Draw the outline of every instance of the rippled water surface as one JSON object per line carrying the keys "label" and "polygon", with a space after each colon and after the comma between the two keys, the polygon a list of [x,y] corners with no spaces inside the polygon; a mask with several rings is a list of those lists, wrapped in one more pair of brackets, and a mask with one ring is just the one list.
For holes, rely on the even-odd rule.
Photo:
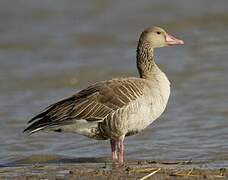
{"label": "rippled water surface", "polygon": [[146,0],[136,1],[122,1],[118,0],[108,1],[101,0],[87,1],[68,0],[64,1],[54,0],[28,1],[15,1],[12,6],[12,1],[0,1],[0,118],[1,122],[0,131],[0,163],[7,163],[37,154],[45,154],[75,157],[105,157],[110,156],[109,141],[97,141],[73,134],[39,133],[32,136],[23,135],[22,131],[25,127],[28,120],[48,105],[70,95],[96,81],[122,76],[137,76],[135,64],[135,49],[140,32],[146,27],[152,25],[158,25],[163,27],[170,33],[184,40],[185,46],[160,49],[156,51],[157,62],[162,70],[166,72],[172,84],[172,92],[168,106],[164,114],[152,125],[140,134],[126,139],[126,155],[128,159],[183,160],[212,161],[215,166],[228,166],[228,58],[228,16],[227,12],[228,4],[226,0],[216,1],[209,0],[191,1],[173,0],[171,4],[169,0],[153,1]]}

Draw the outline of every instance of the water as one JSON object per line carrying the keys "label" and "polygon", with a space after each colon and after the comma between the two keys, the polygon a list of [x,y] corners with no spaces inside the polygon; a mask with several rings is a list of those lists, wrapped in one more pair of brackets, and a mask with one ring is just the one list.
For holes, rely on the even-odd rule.
{"label": "water", "polygon": [[38,1],[34,0],[26,1],[13,1],[0,1],[0,86],[0,118],[1,122],[0,131],[0,164],[12,162],[34,155],[50,155],[67,156],[76,158],[85,157],[106,157],[110,155],[109,142],[92,140],[82,136],[70,134],[42,133],[31,136],[24,135],[22,132],[28,120],[48,105],[72,94],[91,83],[102,80],[122,76],[137,76],[135,65],[135,48],[140,33],[146,26],[157,25],[164,27],[168,32],[186,41],[184,46],[169,48],[163,48],[156,51],[157,61],[162,70],[166,72],[172,84],[172,91],[167,110],[157,121],[143,132],[126,140],[126,155],[128,159],[183,160],[208,161],[215,167],[228,166],[228,143],[227,139],[228,97],[227,91],[228,85],[228,63],[227,59],[228,35],[228,17],[227,10],[228,4],[226,0],[215,2],[211,0],[189,1],[173,0],[171,4],[168,0],[164,0],[155,2],[147,0],[135,1],[106,1],[100,0],[92,1],[78,1],[72,0],[64,1],[48,0]]}

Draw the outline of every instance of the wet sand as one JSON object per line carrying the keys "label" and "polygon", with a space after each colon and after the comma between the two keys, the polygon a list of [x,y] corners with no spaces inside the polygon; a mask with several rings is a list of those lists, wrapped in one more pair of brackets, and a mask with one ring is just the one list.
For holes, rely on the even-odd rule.
{"label": "wet sand", "polygon": [[17,166],[9,167],[11,166],[0,167],[0,179],[59,179],[57,180],[66,179],[78,179],[82,180],[93,179],[97,180],[108,179],[149,179],[228,179],[228,168],[210,168],[205,165],[194,163],[192,161],[172,162],[158,162],[152,161],[146,160],[148,161],[128,161],[124,167],[116,169],[113,169],[110,161],[107,161],[107,163],[60,163],[48,163],[29,164],[25,165],[21,164]]}

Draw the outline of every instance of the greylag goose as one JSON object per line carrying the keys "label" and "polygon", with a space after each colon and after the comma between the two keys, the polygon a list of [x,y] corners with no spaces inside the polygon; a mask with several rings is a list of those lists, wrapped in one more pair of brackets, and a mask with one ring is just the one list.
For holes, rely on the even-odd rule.
{"label": "greylag goose", "polygon": [[137,50],[137,68],[139,73],[139,77],[120,78],[99,82],[89,86],[70,97],[49,106],[42,112],[34,117],[28,122],[29,126],[23,131],[31,134],[41,130],[50,130],[60,132],[68,132],[80,134],[94,139],[103,140],[110,140],[113,164],[120,166],[124,164],[124,146],[123,142],[125,137],[138,133],[147,127],[163,113],[167,104],[170,93],[170,82],[166,76],[155,63],[153,52],[155,48],[163,47],[173,45],[183,44],[184,42],[166,33],[162,28],[156,27],[149,27],[143,31],[139,39]]}

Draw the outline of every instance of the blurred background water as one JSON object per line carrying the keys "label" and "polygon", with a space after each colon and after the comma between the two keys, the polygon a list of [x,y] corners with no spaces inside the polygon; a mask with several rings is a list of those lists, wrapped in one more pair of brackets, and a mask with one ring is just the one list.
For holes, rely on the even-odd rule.
{"label": "blurred background water", "polygon": [[82,136],[71,134],[41,133],[30,136],[22,134],[28,120],[48,105],[72,94],[92,83],[101,80],[122,76],[137,76],[137,71],[135,65],[135,50],[140,33],[146,27],[153,25],[161,26],[171,34],[185,41],[185,45],[171,48],[163,48],[156,51],[157,62],[161,68],[168,76],[172,84],[172,91],[170,100],[166,111],[156,122],[139,135],[133,136],[126,140],[126,155],[128,159],[183,160],[211,161],[215,167],[228,166],[228,95],[227,91],[228,87],[228,4],[227,0],[214,1],[210,0],[189,1],[177,0],[161,0],[157,1],[143,0],[138,1],[104,0],[85,1],[73,0],[29,0],[11,1],[4,0],[0,2],[0,139],[0,163],[7,163],[37,154],[48,154],[75,157],[106,157],[110,155],[109,141],[95,141]]}

